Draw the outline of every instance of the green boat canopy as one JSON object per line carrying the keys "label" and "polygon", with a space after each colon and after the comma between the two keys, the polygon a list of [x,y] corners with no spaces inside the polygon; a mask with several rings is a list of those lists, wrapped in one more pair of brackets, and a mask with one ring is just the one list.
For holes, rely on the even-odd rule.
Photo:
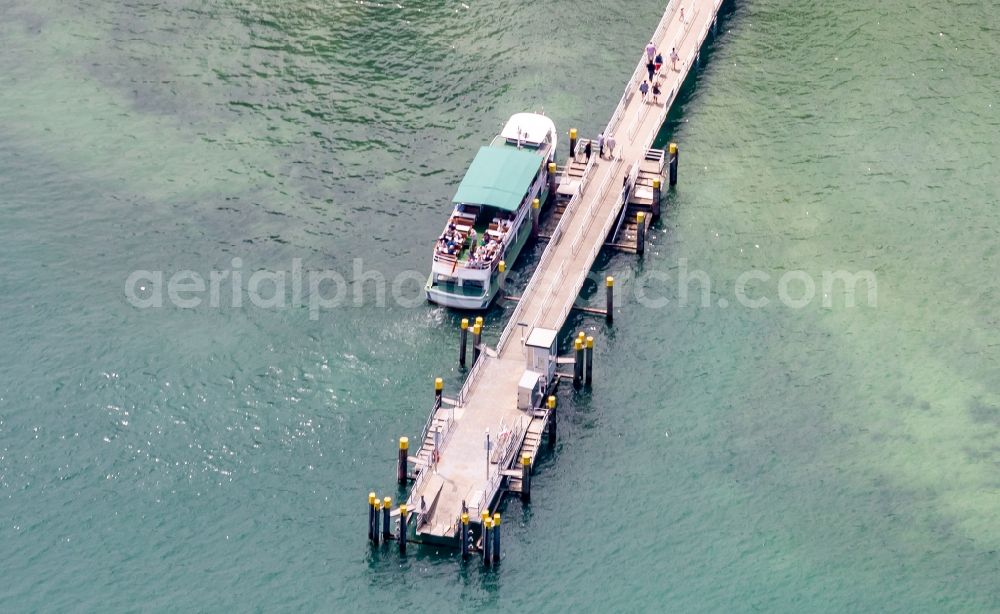
{"label": "green boat canopy", "polygon": [[528,190],[543,161],[543,156],[531,152],[510,147],[495,147],[483,146],[478,152],[456,192],[452,202],[490,206],[509,211],[516,211]]}

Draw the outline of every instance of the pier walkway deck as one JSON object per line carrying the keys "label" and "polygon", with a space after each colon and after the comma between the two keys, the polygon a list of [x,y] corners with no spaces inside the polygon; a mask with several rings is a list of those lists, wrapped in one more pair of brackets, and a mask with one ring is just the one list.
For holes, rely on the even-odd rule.
{"label": "pier walkway deck", "polygon": [[[454,405],[444,403],[427,422],[432,429],[440,426],[439,459],[434,468],[422,467],[408,499],[409,509],[419,513],[424,499],[424,514],[418,517],[417,534],[441,540],[454,539],[464,501],[473,520],[497,499],[507,471],[516,460],[528,432],[536,442],[544,425],[544,413],[518,410],[518,386],[526,367],[526,351],[523,341],[534,327],[561,330],[590,270],[622,210],[624,184],[635,177],[680,88],[699,55],[703,43],[715,23],[722,0],[674,0],[668,6],[651,40],[666,61],[657,76],[663,90],[658,104],[640,94],[639,86],[646,78],[645,54],[626,84],[626,90],[604,133],[614,137],[617,145],[612,159],[596,159],[578,192],[569,202],[495,350],[487,349],[472,368]],[[485,431],[494,435],[507,430],[513,431],[487,459]],[[680,58],[674,70],[671,65],[670,54],[675,47]],[[646,40],[635,46],[641,53]]]}

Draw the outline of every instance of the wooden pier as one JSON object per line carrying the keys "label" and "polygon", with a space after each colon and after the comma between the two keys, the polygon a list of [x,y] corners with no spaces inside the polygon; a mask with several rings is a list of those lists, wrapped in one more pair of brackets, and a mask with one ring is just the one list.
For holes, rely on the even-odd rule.
{"label": "wooden pier", "polygon": [[[643,237],[657,207],[654,199],[664,187],[665,152],[650,149],[685,78],[698,61],[702,45],[715,26],[722,0],[671,1],[651,38],[665,62],[656,77],[662,90],[658,104],[638,91],[647,74],[643,40],[635,45],[642,58],[626,84],[625,91],[603,133],[617,143],[612,156],[601,158],[594,141],[592,158],[585,160],[579,151],[561,170],[554,222],[543,226],[540,233],[547,243],[539,262],[495,348],[483,347],[460,392],[452,400],[439,394],[416,450],[402,449],[401,458],[408,462],[401,470],[415,480],[405,506],[411,535],[424,542],[460,545],[463,510],[471,523],[491,525],[482,512],[492,512],[503,493],[526,490],[522,480],[537,457],[553,411],[547,400],[558,374],[568,366],[552,354],[546,364],[536,362],[547,343],[554,353],[556,340],[600,251],[607,246],[642,253]],[[531,385],[532,372],[542,376],[526,408],[524,388]],[[675,47],[680,58],[673,69],[670,54]],[[400,516],[400,508],[391,511],[394,519]]]}

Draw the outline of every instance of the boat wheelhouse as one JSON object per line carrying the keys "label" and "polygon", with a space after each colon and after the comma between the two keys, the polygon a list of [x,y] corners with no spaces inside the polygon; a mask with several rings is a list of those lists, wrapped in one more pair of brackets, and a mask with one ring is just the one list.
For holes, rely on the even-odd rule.
{"label": "boat wheelhouse", "polygon": [[543,203],[547,197],[549,184],[548,165],[554,160],[557,136],[553,122],[542,114],[520,113],[512,116],[490,145],[481,147],[460,184],[453,199],[454,209],[434,247],[431,273],[425,288],[428,300],[449,307],[464,309],[484,309],[491,303],[501,285],[504,273],[499,270],[501,261],[508,267],[514,263],[530,236],[532,201],[537,198]]}

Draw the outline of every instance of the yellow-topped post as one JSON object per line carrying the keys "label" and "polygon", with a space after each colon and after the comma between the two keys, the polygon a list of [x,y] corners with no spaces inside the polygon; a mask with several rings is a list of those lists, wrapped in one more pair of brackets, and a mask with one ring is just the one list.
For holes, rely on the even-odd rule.
{"label": "yellow-topped post", "polygon": [[481,339],[482,329],[481,318],[478,318],[473,328],[473,364],[477,361],[481,352]]}
{"label": "yellow-topped post", "polygon": [[500,558],[500,532],[501,516],[497,511],[491,519],[493,537],[492,560],[494,564],[499,562]]}
{"label": "yellow-topped post", "polygon": [[373,504],[374,520],[372,539],[373,545],[378,546],[381,537],[379,529],[380,520],[382,515],[381,510],[381,500],[376,497]]}
{"label": "yellow-topped post", "polygon": [[549,180],[548,193],[549,203],[556,197],[557,187],[557,166],[555,162],[548,162],[548,178]]}
{"label": "yellow-topped post", "polygon": [[460,343],[459,360],[460,366],[464,367],[466,366],[467,346],[469,323],[468,318],[462,318],[460,325]]}
{"label": "yellow-topped post", "polygon": [[574,341],[575,358],[574,365],[574,370],[573,383],[574,387],[578,388],[582,385],[584,368],[584,343],[582,339],[578,337]]}
{"label": "yellow-topped post", "polygon": [[383,541],[388,542],[392,535],[391,526],[391,519],[390,521],[392,498],[387,496],[383,500],[382,508],[383,512],[382,525]]}
{"label": "yellow-topped post", "polygon": [[669,175],[669,186],[672,188],[676,186],[678,177],[679,149],[677,143],[670,143],[668,151],[669,153],[668,159]]}
{"label": "yellow-topped post", "polygon": [[[531,213],[531,237],[536,238],[539,232],[540,220],[540,199],[534,198],[532,202]],[[554,180],[550,183],[554,184]]]}
{"label": "yellow-topped post", "polygon": [[577,129],[572,127],[569,131],[570,144],[569,142],[570,150],[570,157],[574,159],[576,154],[577,136]]}
{"label": "yellow-topped post", "polygon": [[661,215],[661,199],[662,195],[661,186],[661,178],[655,177],[652,182],[653,195],[652,210],[653,220],[656,221]]}
{"label": "yellow-topped post", "polygon": [[371,542],[374,539],[373,534],[375,526],[375,507],[374,507],[377,496],[375,492],[370,492],[368,496],[368,506],[369,510],[368,523],[368,538]]}
{"label": "yellow-topped post", "polygon": [[608,324],[613,324],[613,314],[614,302],[613,298],[614,292],[614,279],[611,275],[606,278],[606,320]]}
{"label": "yellow-topped post", "polygon": [[482,539],[481,537],[483,561],[484,566],[489,566],[492,561],[493,522],[488,513],[484,512],[485,517],[483,518],[482,527]]}
{"label": "yellow-topped post", "polygon": [[434,386],[435,396],[435,405],[439,404],[442,398],[443,394],[443,378],[437,377],[439,378],[435,378]]}
{"label": "yellow-topped post", "polygon": [[399,437],[399,443],[397,465],[397,481],[400,486],[405,486],[407,482],[408,456],[408,437]]}
{"label": "yellow-topped post", "polygon": [[506,281],[507,274],[506,273],[507,266],[505,260],[500,260],[498,264],[498,292],[500,297],[503,297],[505,293]]}
{"label": "yellow-topped post", "polygon": [[557,423],[556,400],[556,396],[549,396],[547,399],[547,406],[549,415],[548,420],[548,444],[550,448],[554,447],[557,435]]}
{"label": "yellow-topped post", "polygon": [[640,256],[644,254],[644,247],[646,228],[645,213],[641,211],[637,213],[636,220],[636,253]]}
{"label": "yellow-topped post", "polygon": [[529,454],[523,454],[521,458],[522,470],[521,499],[525,502],[530,502],[530,484],[532,459]]}
{"label": "yellow-topped post", "polygon": [[408,526],[408,510],[406,504],[401,504],[399,508],[400,513],[399,530],[398,540],[399,544],[399,551],[401,555],[406,555],[406,549]]}
{"label": "yellow-topped post", "polygon": [[594,353],[594,339],[592,336],[588,336],[585,343],[585,376],[584,381],[586,386],[592,386]]}

